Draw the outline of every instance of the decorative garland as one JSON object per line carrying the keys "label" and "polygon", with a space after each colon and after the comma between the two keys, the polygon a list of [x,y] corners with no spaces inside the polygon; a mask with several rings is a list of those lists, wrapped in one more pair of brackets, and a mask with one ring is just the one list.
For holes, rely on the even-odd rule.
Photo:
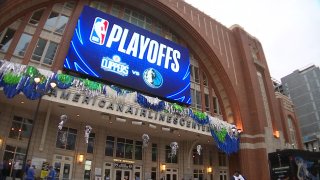
{"label": "decorative garland", "polygon": [[240,141],[240,138],[232,138],[231,136],[227,135],[225,135],[225,137],[223,141],[220,141],[219,136],[215,130],[211,129],[211,134],[217,144],[219,149],[224,152],[228,155],[238,152],[239,148]]}
{"label": "decorative garland", "polygon": [[141,106],[145,108],[148,108],[158,112],[161,111],[163,111],[165,107],[165,103],[164,101],[160,101],[156,98],[152,98],[155,100],[152,102],[149,101],[151,100],[147,100],[151,98],[151,97],[146,96],[139,93],[137,93],[137,103]]}
{"label": "decorative garland", "polygon": [[[52,74],[48,76],[42,75],[37,68],[13,63],[6,61],[0,60],[0,87],[3,87],[4,94],[8,98],[12,98],[21,92],[30,100],[34,100],[40,98],[42,94],[38,91],[49,91],[50,82],[54,81],[59,89],[66,89],[73,87],[89,96],[95,96],[103,94],[107,96],[107,87],[110,87],[109,91],[114,90],[117,94],[117,96],[123,96],[129,93],[135,92],[120,88],[114,85],[108,86],[91,80],[78,78],[65,74],[56,74],[52,72],[48,72]],[[238,132],[233,132],[232,125],[215,117],[208,115],[204,112],[197,111],[187,107],[184,107],[174,103],[170,103],[138,93],[137,92],[136,101],[141,107],[151,109],[158,112],[162,111],[184,117],[189,117],[199,124],[204,125],[209,125],[212,137],[216,142],[219,149],[227,154],[236,153],[239,149],[239,142],[240,138]],[[34,77],[40,77],[40,82],[38,85],[34,81]]]}
{"label": "decorative garland", "polygon": [[71,76],[66,74],[56,74],[55,79],[56,79],[57,87],[60,89],[66,89],[72,86],[72,84],[74,80],[75,79]]}

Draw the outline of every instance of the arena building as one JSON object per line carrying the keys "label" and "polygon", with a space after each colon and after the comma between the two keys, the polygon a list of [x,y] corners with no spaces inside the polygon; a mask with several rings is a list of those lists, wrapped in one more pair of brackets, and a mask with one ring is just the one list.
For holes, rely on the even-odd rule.
{"label": "arena building", "polygon": [[[236,169],[249,179],[270,179],[267,154],[279,149],[302,148],[300,135],[296,117],[289,99],[280,96],[276,98],[268,67],[261,43],[239,26],[226,27],[202,12],[183,1],[177,0],[116,0],[104,1],[86,0],[76,1],[54,0],[21,0],[13,1],[0,1],[0,136],[0,159],[8,164],[6,175],[11,176],[18,171],[20,176],[26,159],[30,159],[35,166],[37,176],[44,178],[47,165],[53,165],[60,179],[122,179],[126,177],[133,180],[136,175],[143,179],[214,179],[227,180]],[[47,89],[53,81],[58,88]]]}

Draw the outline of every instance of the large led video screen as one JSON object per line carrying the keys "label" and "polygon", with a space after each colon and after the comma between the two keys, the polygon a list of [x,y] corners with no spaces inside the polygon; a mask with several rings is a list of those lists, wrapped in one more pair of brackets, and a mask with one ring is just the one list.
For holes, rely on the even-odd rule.
{"label": "large led video screen", "polygon": [[189,105],[191,104],[190,91],[190,62],[188,49],[142,28],[110,15],[87,6],[85,6],[78,20],[70,46],[69,50],[64,63],[64,68],[76,72],[100,79],[125,87],[157,97],[162,98]]}

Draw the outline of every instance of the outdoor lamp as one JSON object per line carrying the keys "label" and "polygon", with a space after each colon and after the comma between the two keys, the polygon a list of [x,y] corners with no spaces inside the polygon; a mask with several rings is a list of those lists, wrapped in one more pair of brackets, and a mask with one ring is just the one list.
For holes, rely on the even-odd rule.
{"label": "outdoor lamp", "polygon": [[161,172],[164,172],[166,169],[166,165],[164,164],[162,164],[160,168]]}
{"label": "outdoor lamp", "polygon": [[[33,116],[33,123],[30,132],[30,136],[28,140],[25,156],[23,162],[23,166],[25,166],[27,162],[27,158],[29,153],[31,139],[32,139],[34,127],[36,123],[37,125],[37,119],[42,98],[42,96],[51,94],[53,89],[55,88],[57,84],[53,81],[51,81],[50,84],[50,88],[49,90],[45,89],[44,90],[36,88],[35,87],[35,91],[41,96],[39,96],[37,106]],[[40,77],[36,77],[33,79],[37,86],[41,81],[41,79]]]}
{"label": "outdoor lamp", "polygon": [[78,163],[83,163],[84,159],[84,155],[83,154],[79,154],[77,158]]}
{"label": "outdoor lamp", "polygon": [[41,80],[40,77],[36,77],[35,76],[34,81],[36,84],[40,83]]}
{"label": "outdoor lamp", "polygon": [[51,88],[55,89],[53,88],[55,88],[57,84],[55,82],[51,82],[50,84]]}
{"label": "outdoor lamp", "polygon": [[207,169],[207,173],[212,173],[212,167],[209,166]]}
{"label": "outdoor lamp", "polygon": [[234,134],[237,129],[235,125],[232,125],[231,129]]}
{"label": "outdoor lamp", "polygon": [[280,134],[278,130],[274,132],[274,136],[277,138],[281,137],[280,136]]}
{"label": "outdoor lamp", "polygon": [[3,143],[3,139],[1,137],[0,139],[0,148],[1,148]]}

